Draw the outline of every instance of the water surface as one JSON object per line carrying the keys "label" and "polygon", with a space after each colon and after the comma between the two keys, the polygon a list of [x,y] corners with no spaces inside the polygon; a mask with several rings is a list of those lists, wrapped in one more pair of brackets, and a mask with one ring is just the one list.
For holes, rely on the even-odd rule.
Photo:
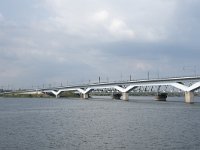
{"label": "water surface", "polygon": [[153,101],[151,97],[132,97],[129,102],[118,100],[112,100],[108,97],[97,97],[94,99],[85,100],[77,99],[21,99],[0,98],[0,149],[5,150],[36,150],[40,149],[45,150],[53,149],[64,150],[103,150],[101,149],[115,150],[122,149],[127,150],[138,149],[136,150],[151,149],[177,149],[184,150],[195,149],[200,149],[200,103],[199,98],[195,98],[196,103],[192,104],[186,104],[183,102],[183,98],[169,98],[167,102],[159,102]]}

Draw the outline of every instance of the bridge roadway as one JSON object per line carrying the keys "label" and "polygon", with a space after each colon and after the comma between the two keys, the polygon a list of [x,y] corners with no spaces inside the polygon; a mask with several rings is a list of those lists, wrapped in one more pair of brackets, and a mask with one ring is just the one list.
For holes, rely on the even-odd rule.
{"label": "bridge roadway", "polygon": [[[115,89],[122,93],[121,99],[127,101],[129,98],[129,92],[132,90],[138,88],[136,87],[153,86],[171,86],[181,90],[184,92],[185,92],[185,102],[188,103],[193,103],[194,97],[194,91],[200,88],[200,76],[197,76],[193,77],[183,77],[171,78],[159,79],[143,80],[139,80],[120,82],[100,83],[87,84],[70,86],[60,87],[56,87],[49,89],[41,89],[39,90],[45,93],[51,93],[55,95],[56,97],[57,98],[61,92],[68,91],[79,91],[84,99],[88,99],[89,98],[89,94],[92,90],[103,89],[107,89],[107,88],[111,89]],[[193,85],[188,86],[182,83],[186,81],[192,81],[196,83],[191,84]]]}

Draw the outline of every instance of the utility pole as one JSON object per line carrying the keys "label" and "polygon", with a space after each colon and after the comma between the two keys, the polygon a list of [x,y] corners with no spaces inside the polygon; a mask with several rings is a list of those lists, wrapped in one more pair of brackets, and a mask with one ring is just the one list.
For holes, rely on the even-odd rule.
{"label": "utility pole", "polygon": [[107,77],[107,81],[109,84],[109,77]]}
{"label": "utility pole", "polygon": [[148,81],[149,79],[149,70],[147,75],[148,77]]}
{"label": "utility pole", "polygon": [[99,77],[99,84],[100,82],[100,75]]}
{"label": "utility pole", "polygon": [[157,74],[158,80],[160,78],[159,71],[158,69]]}
{"label": "utility pole", "polygon": [[183,69],[185,71],[190,71],[194,72],[194,76],[197,76],[196,70],[196,66],[184,66]]}

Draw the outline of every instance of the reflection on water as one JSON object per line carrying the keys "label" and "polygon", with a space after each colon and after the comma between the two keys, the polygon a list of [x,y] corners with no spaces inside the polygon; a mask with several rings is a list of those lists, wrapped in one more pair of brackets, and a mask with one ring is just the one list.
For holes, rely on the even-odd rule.
{"label": "reflection on water", "polygon": [[178,149],[182,150],[195,149],[200,149],[200,105],[199,98],[196,98],[194,104],[185,104],[183,98],[168,98],[168,102],[159,102],[153,101],[151,97],[132,97],[129,102],[117,100],[112,100],[109,98],[105,98],[96,97],[93,99],[86,100],[76,99],[6,99],[0,98],[0,149],[5,150],[27,149],[36,150],[40,149],[45,150],[51,149],[72,150],[84,150],[107,149],[111,150],[122,149]]}

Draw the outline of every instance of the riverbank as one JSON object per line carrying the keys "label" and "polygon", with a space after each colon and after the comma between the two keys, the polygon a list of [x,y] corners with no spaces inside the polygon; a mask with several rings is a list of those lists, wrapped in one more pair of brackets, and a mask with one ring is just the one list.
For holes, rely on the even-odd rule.
{"label": "riverbank", "polygon": [[[55,96],[53,94],[49,93],[2,93],[1,92],[0,97],[4,97],[7,98],[5,97],[12,98],[55,98]],[[59,97],[66,98],[77,98],[81,96],[79,94],[68,91],[66,92],[62,92],[59,96]]]}

